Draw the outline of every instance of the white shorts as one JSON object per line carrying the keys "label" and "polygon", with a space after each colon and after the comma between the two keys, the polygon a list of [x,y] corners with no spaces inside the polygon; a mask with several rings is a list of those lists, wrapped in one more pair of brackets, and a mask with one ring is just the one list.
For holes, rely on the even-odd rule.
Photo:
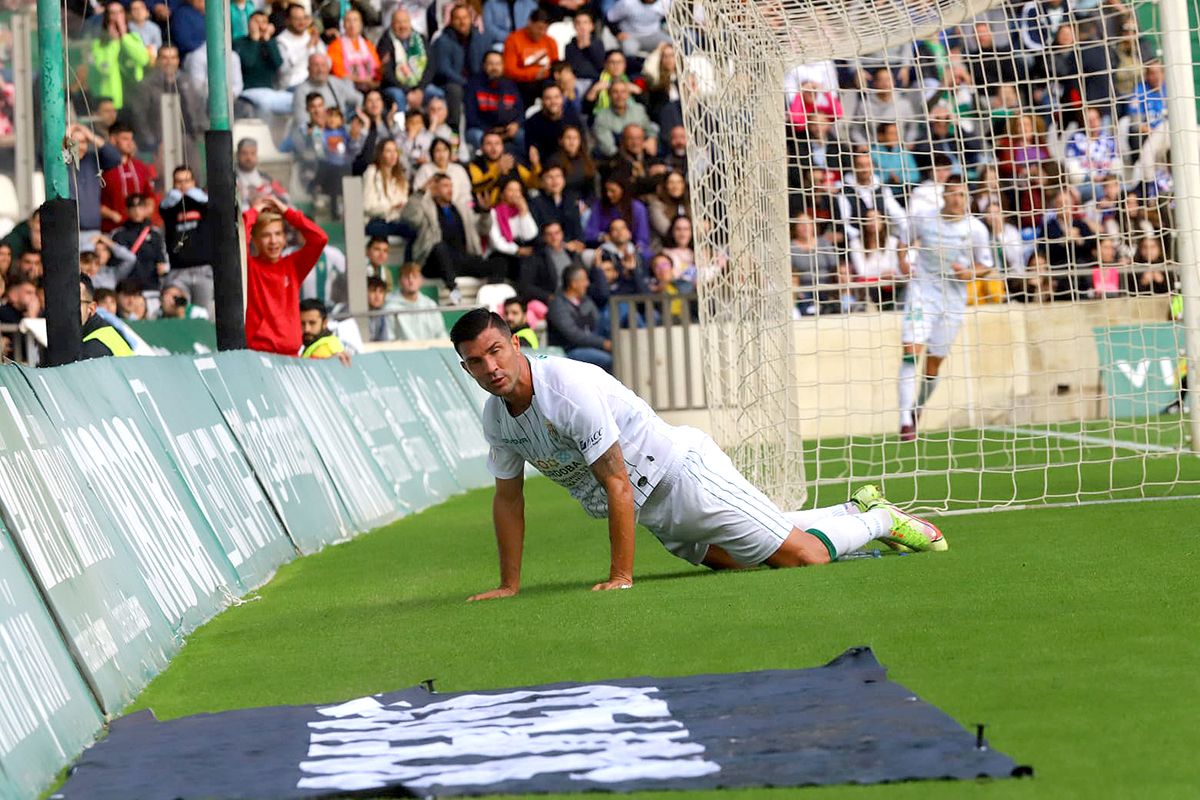
{"label": "white shorts", "polygon": [[774,503],[742,476],[728,457],[710,437],[705,435],[696,440],[657,486],[639,512],[638,521],[652,532],[671,553],[694,564],[702,562],[710,545],[719,546],[738,562],[747,565],[761,564],[779,548],[794,528]]}
{"label": "white shorts", "polygon": [[965,311],[955,298],[944,297],[939,287],[925,287],[914,283],[909,286],[905,302],[902,329],[902,343],[924,345],[931,356],[944,357],[948,355],[964,319]]}

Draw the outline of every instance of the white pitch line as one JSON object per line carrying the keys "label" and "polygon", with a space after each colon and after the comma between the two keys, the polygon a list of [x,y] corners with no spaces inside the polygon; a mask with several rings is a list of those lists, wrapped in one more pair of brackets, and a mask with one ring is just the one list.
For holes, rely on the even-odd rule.
{"label": "white pitch line", "polygon": [[988,429],[997,431],[1034,437],[1052,437],[1099,447],[1106,447],[1153,453],[1178,453],[1183,454],[1187,451],[1167,446],[1141,442],[1121,440],[1113,438],[1104,438],[1049,429],[1009,426],[994,426]]}

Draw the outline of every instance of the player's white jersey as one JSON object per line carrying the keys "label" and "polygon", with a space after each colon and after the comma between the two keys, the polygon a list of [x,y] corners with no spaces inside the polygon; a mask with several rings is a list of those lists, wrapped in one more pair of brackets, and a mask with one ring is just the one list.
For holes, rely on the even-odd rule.
{"label": "player's white jersey", "polygon": [[633,489],[635,505],[639,510],[666,471],[686,452],[692,429],[681,429],[668,425],[639,397],[599,367],[568,359],[536,355],[527,357],[530,366],[534,395],[531,407],[518,417],[511,416],[503,399],[492,395],[484,406],[483,425],[485,437],[491,446],[487,465],[492,475],[503,480],[521,475],[526,461],[567,490],[594,517],[607,517],[607,495],[589,467],[615,443],[619,441]]}
{"label": "player's white jersey", "polygon": [[968,215],[956,220],[947,219],[940,211],[925,209],[913,217],[910,224],[911,235],[917,243],[912,281],[916,289],[929,299],[940,295],[948,305],[965,306],[967,295],[967,282],[957,278],[953,265],[969,268],[976,264],[991,267],[993,263],[988,230],[981,221]]}

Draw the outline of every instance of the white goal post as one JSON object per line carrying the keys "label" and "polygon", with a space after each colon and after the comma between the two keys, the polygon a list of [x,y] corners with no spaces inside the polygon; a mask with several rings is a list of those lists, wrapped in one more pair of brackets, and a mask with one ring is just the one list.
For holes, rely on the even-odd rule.
{"label": "white goal post", "polygon": [[[837,502],[861,482],[881,482],[888,494],[935,511],[1200,495],[1200,414],[1174,408],[1182,376],[1200,370],[1200,298],[1195,231],[1200,222],[1200,138],[1196,121],[1197,0],[1121,4],[1121,0],[950,1],[674,0],[668,21],[680,64],[678,87],[687,135],[705,380],[714,435],[744,473],[785,508]],[[968,186],[967,212],[987,234],[963,272],[952,275],[946,235],[953,225],[939,198],[959,178]],[[943,293],[932,306],[919,300],[932,286]],[[945,362],[934,363],[942,336]]]}

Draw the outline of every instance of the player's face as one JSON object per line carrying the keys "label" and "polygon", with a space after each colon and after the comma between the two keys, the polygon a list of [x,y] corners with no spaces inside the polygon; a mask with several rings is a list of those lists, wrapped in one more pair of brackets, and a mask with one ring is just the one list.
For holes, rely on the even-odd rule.
{"label": "player's face", "polygon": [[459,352],[464,368],[485,391],[500,397],[507,397],[516,390],[520,373],[520,359],[519,346],[515,336],[506,337],[499,331],[490,327],[474,339],[459,345]]}

